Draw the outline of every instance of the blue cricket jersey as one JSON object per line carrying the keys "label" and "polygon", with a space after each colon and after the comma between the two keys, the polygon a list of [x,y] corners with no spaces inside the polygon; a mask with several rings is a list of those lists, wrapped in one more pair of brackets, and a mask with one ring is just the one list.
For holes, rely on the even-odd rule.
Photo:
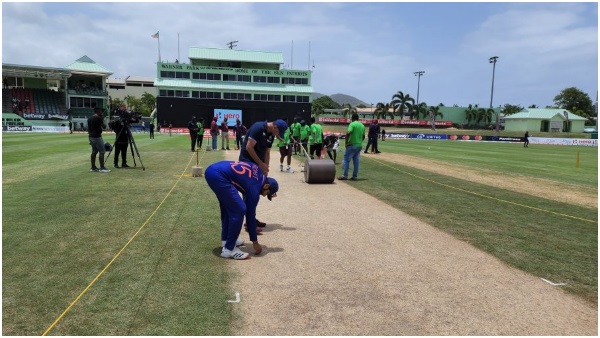
{"label": "blue cricket jersey", "polygon": [[[211,187],[218,186],[219,190],[225,191],[233,185],[243,195],[246,208],[245,214],[250,238],[253,242],[257,240],[256,229],[256,208],[260,198],[262,188],[266,182],[266,176],[263,175],[258,165],[250,162],[222,161],[210,164],[205,171],[205,177]],[[220,192],[214,191],[218,194]]]}
{"label": "blue cricket jersey", "polygon": [[256,122],[249,128],[241,148],[239,157],[239,161],[250,162],[255,162],[249,154],[246,148],[247,143],[250,138],[256,141],[254,149],[261,161],[265,162],[265,155],[268,150],[272,147],[274,136],[267,132],[267,121],[262,122]]}

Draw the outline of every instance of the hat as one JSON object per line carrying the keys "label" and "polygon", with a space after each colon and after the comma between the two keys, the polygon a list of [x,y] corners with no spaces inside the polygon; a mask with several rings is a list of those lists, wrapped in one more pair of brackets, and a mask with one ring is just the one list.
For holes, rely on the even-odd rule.
{"label": "hat", "polygon": [[267,197],[270,201],[275,194],[276,197],[276,194],[279,188],[278,185],[277,181],[273,178],[269,177],[267,177],[267,182],[270,186],[269,188],[269,192],[267,196]]}
{"label": "hat", "polygon": [[278,128],[280,137],[281,136],[282,138],[284,134],[288,127],[286,122],[284,120],[280,119],[279,119],[274,122],[274,123],[277,128]]}

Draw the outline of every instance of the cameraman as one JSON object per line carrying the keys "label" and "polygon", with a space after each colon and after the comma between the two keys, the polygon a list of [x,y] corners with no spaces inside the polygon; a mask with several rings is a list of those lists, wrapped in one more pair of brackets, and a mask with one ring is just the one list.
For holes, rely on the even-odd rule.
{"label": "cameraman", "polygon": [[114,158],[114,168],[119,168],[118,163],[119,155],[121,155],[121,168],[128,168],[126,157],[130,134],[125,121],[121,121],[121,117],[116,116],[114,122],[113,120],[110,124],[111,129],[115,132],[116,137],[114,147],[115,151]]}

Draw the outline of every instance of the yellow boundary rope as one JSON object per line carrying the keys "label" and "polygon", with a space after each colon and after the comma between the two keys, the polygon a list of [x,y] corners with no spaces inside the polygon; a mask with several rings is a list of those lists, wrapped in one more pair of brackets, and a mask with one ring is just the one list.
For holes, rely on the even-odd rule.
{"label": "yellow boundary rope", "polygon": [[[136,232],[118,252],[114,256],[109,262],[96,276],[89,284],[70,304],[61,314],[44,332],[41,336],[46,336],[71,309],[87,292],[108,269],[113,263],[128,246],[138,235],[145,227],[169,197],[184,176],[190,165],[190,164],[197,154],[191,157],[185,169],[164,198],[155,209],[148,218]],[[202,158],[204,155],[203,151]]]}
{"label": "yellow boundary rope", "polygon": [[402,170],[375,159],[369,159],[389,168],[420,179],[452,189],[456,190],[481,197],[482,197],[513,205],[522,207],[542,212],[553,214],[564,217],[593,223],[597,223],[597,221],[582,218],[539,208],[526,205],[497,198],[463,189],[422,177]]}

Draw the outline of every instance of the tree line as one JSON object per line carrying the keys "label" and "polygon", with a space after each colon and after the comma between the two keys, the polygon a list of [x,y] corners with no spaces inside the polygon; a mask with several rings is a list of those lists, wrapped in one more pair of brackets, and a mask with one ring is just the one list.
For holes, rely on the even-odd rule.
{"label": "tree line", "polygon": [[[438,110],[445,105],[441,103],[432,107],[425,102],[415,103],[415,99],[409,94],[399,91],[392,95],[390,102],[379,102],[374,106],[373,117],[377,119],[393,119],[407,117],[412,120],[422,119],[431,120],[443,119],[443,114]],[[569,110],[570,112],[587,119],[586,125],[595,125],[596,110],[589,95],[575,87],[571,87],[562,90],[554,99],[554,105],[544,108],[557,108]],[[468,126],[489,125],[495,119],[499,118],[498,113],[507,116],[520,112],[525,108],[518,105],[506,104],[495,109],[480,107],[476,104],[469,104],[465,110],[465,118]],[[139,98],[129,95],[123,99],[109,97],[109,107],[112,112],[122,106],[148,118],[156,106],[156,97],[146,92]],[[311,113],[315,116],[323,115],[325,109],[342,109],[342,116],[348,117],[357,112],[357,108],[368,108],[364,105],[358,105],[354,107],[349,104],[338,104],[328,96],[323,96],[313,100]],[[540,108],[535,105],[531,105],[527,108]]]}
{"label": "tree line", "polygon": [[[375,106],[373,112],[373,119],[393,119],[408,116],[410,120],[417,119],[435,120],[439,118],[443,118],[443,114],[438,110],[445,105],[441,103],[435,106],[430,106],[425,102],[415,103],[415,99],[408,94],[398,90],[391,98],[389,103],[378,102]],[[586,125],[594,125],[597,113],[592,101],[588,95],[575,87],[571,87],[562,90],[554,99],[554,105],[544,107],[564,109],[587,119]],[[495,119],[499,118],[498,113],[507,116],[520,112],[525,108],[518,105],[506,104],[495,109],[480,107],[476,104],[469,104],[465,110],[465,119],[468,126],[489,125]],[[328,96],[323,96],[312,101],[312,114],[316,116],[322,115],[325,109],[342,109],[342,116],[348,117],[357,112],[357,108],[368,108],[363,104],[353,107],[349,104],[338,104]],[[535,105],[531,105],[527,108],[541,108]]]}

